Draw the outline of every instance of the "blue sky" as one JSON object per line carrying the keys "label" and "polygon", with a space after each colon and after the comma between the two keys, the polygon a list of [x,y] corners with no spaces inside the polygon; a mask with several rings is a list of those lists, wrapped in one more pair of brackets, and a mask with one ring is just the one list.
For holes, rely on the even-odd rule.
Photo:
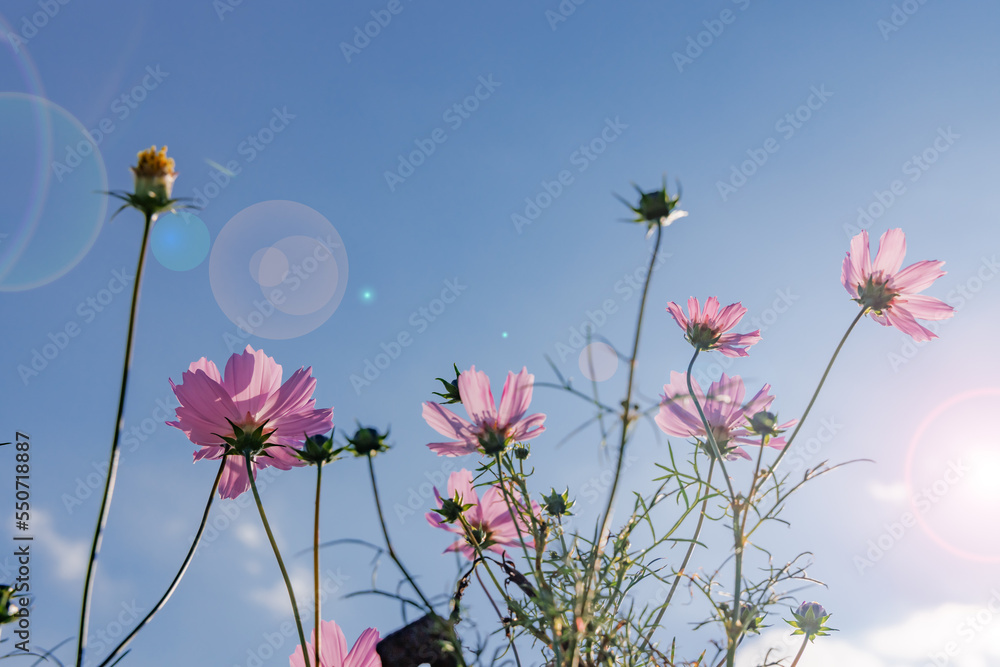
{"label": "blue sky", "polygon": [[[454,364],[486,370],[498,394],[506,371],[524,367],[551,382],[545,354],[582,382],[574,329],[596,318],[599,335],[627,350],[639,299],[625,287],[652,247],[614,196],[680,179],[689,216],[669,228],[651,292],[638,376],[641,395],[653,401],[672,370],[683,370],[691,351],[663,307],[692,295],[743,302],[764,331],[751,356],[725,367],[699,361],[701,377],[737,372],[751,385],[772,384],[782,418],[800,414],[830,353],[856,312],[838,280],[852,229],[905,229],[910,261],[941,258],[948,273],[928,291],[959,310],[927,346],[866,319],[851,338],[801,436],[800,465],[872,458],[814,482],[788,505],[790,526],[765,535],[778,558],[813,552],[811,574],[830,586],[796,594],[823,601],[840,631],[813,659],[874,665],[922,665],[954,643],[950,664],[973,665],[1000,656],[991,602],[1000,547],[991,527],[1000,517],[998,445],[988,418],[996,411],[997,254],[1000,248],[991,178],[999,148],[997,8],[992,2],[724,2],[698,3],[521,2],[446,6],[408,1],[295,6],[225,0],[120,6],[12,0],[4,4],[0,60],[2,143],[0,278],[6,321],[2,389],[3,440],[29,433],[34,542],[32,644],[47,648],[74,634],[86,550],[98,507],[96,487],[110,445],[128,312],[128,289],[142,233],[133,210],[108,221],[114,207],[93,191],[129,188],[136,151],[165,143],[177,164],[176,196],[200,197],[199,221],[174,220],[181,246],[159,237],[145,273],[125,423],[129,432],[99,568],[91,628],[112,632],[131,604],[148,610],[182,558],[215,472],[211,463],[190,464],[193,446],[161,417],[174,404],[168,383],[202,355],[223,365],[240,335],[229,314],[245,308],[250,275],[281,261],[254,251],[279,246],[292,255],[310,250],[309,238],[334,232],[341,248],[299,295],[305,301],[274,318],[273,338],[241,338],[291,370],[313,366],[319,406],[334,406],[338,432],[362,423],[392,428],[393,451],[376,460],[395,543],[429,590],[444,591],[456,567],[439,553],[450,542],[421,518],[446,465],[475,463],[439,459],[423,446],[437,436],[420,418],[420,405]],[[135,643],[128,663],[244,665],[290,613],[256,513],[232,507],[231,525],[206,544],[171,603]],[[599,503],[587,502],[611,464],[593,429],[557,448],[556,444],[588,415],[576,400],[539,387],[531,407],[550,416],[533,450],[539,491],[568,486],[581,498],[580,522],[595,516]],[[344,547],[323,552],[335,593],[324,606],[352,640],[369,625],[387,633],[402,624],[396,605],[372,598],[341,598],[370,582],[369,552]],[[380,539],[362,464],[345,459],[325,474],[323,538]],[[288,554],[309,546],[311,476],[297,470],[270,481],[264,499]],[[666,445],[646,426],[637,433],[625,479],[630,488],[647,488]],[[894,527],[926,488],[935,501],[897,537]],[[599,387],[606,398],[623,393],[623,365]],[[295,643],[286,638],[264,665],[284,665]],[[396,573],[387,561],[378,568],[381,586],[393,588]],[[256,226],[249,206],[280,203]],[[377,357],[402,336],[412,342],[391,359]],[[308,557],[291,558],[296,578],[308,580]],[[979,614],[981,628],[966,640],[965,618]],[[13,472],[2,495],[13,514]],[[3,471],[14,470],[13,451],[3,449]],[[478,598],[473,611],[487,623],[489,608]],[[361,385],[367,363],[384,365]],[[0,531],[10,545],[12,519]]]}

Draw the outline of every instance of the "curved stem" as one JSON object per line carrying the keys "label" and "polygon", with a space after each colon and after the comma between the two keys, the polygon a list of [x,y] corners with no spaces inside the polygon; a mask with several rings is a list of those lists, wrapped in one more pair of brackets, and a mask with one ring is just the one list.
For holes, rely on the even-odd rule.
{"label": "curved stem", "polygon": [[[648,646],[674,594],[677,589],[683,574],[693,554],[704,523],[709,498],[707,495],[702,504],[699,517],[694,534],[666,598],[648,634],[644,639],[642,651]],[[710,465],[705,487],[710,488],[715,461],[713,460]]]}
{"label": "curved stem", "polygon": [[854,328],[861,319],[868,311],[868,309],[862,309],[854,319],[841,339],[825,369],[823,374],[801,418],[784,446],[771,466],[771,470],[774,470],[787,452],[809,414],[841,349]]}
{"label": "curved stem", "polygon": [[803,642],[793,662],[790,667],[796,667],[807,645],[808,641],[808,635],[806,635],[803,640]]}
{"label": "curved stem", "polygon": [[314,594],[315,614],[314,623],[315,645],[315,664],[320,667],[321,618],[320,579],[319,555],[320,533],[319,523],[320,511],[320,500],[323,462],[316,463],[317,471],[317,483],[315,503],[314,536]]}
{"label": "curved stem", "polygon": [[[663,225],[657,225],[655,242],[642,292],[634,337],[632,354],[630,358],[628,379],[622,417],[622,436],[614,475],[606,507],[595,538],[593,556],[588,567],[586,585],[589,589],[590,575],[596,573],[597,561],[603,549],[603,537],[610,525],[612,511],[623,466],[625,449],[627,444],[635,368],[646,303],[652,276],[662,239]],[[583,605],[585,608],[587,592],[585,588]]]}
{"label": "curved stem", "polygon": [[368,465],[375,503],[378,516],[388,552],[391,558],[424,604],[430,613],[434,613],[433,605],[429,601],[414,580],[396,554],[392,545],[387,529],[380,501],[371,455],[368,456]]}
{"label": "curved stem", "polygon": [[226,461],[223,457],[209,496],[201,521],[193,541],[181,566],[167,590],[150,612],[142,620],[117,646],[97,667],[105,667],[110,664],[117,654],[124,650],[141,629],[149,622],[168,601],[178,586],[188,567],[198,546],[207,523],[214,497],[219,485]]}
{"label": "curved stem", "polygon": [[88,562],[82,599],[76,659],[76,667],[82,666],[86,643],[93,589],[93,583],[96,576],[96,561],[99,553],[108,516],[115,483],[120,452],[119,445],[119,436],[124,427],[123,416],[129,372],[132,361],[135,326],[137,317],[138,299],[153,217],[146,213],[144,229],[133,288],[127,336],[115,430],[108,465],[108,469],[97,524],[93,538]]}
{"label": "curved stem", "polygon": [[736,495],[730,479],[725,467],[724,457],[716,441],[711,427],[693,389],[692,380],[692,372],[693,366],[700,352],[697,348],[687,368],[686,378],[689,394],[695,405],[706,433],[706,438],[710,446],[712,455],[717,459],[722,473],[726,482],[732,500],[735,500]]}
{"label": "curved stem", "polygon": [[292,607],[294,618],[302,649],[305,667],[310,667],[310,662],[307,643],[305,637],[292,585],[279,550],[270,527],[256,486],[251,459],[250,455],[244,455],[247,472],[253,494],[261,519],[279,566],[289,597]]}

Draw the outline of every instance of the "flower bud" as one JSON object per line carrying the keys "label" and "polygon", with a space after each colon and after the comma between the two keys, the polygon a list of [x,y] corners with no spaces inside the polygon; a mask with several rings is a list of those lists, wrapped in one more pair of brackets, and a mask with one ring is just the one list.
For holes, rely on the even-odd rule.
{"label": "flower bud", "polygon": [[[750,418],[749,423],[748,430],[753,433],[760,436],[765,436],[769,438],[778,436],[783,433],[787,429],[778,427],[778,419],[776,414],[768,411],[763,411],[757,413]],[[794,420],[781,426],[787,427],[794,423]]]}
{"label": "flower bud", "polygon": [[819,602],[803,602],[793,614],[794,621],[785,621],[797,630],[792,635],[806,635],[809,641],[813,641],[816,636],[828,636],[829,631],[837,631],[824,625],[830,616]]}
{"label": "flower bud", "polygon": [[513,449],[515,457],[519,460],[525,460],[529,457],[530,453],[530,445],[527,443],[517,443]]}
{"label": "flower bud", "polygon": [[575,502],[568,499],[568,487],[567,490],[560,494],[551,489],[551,494],[547,496],[543,496],[544,507],[549,514],[556,517],[573,514],[569,511]]}
{"label": "flower bud", "polygon": [[[763,622],[765,615],[754,607],[746,603],[741,603],[740,626],[740,631],[747,633],[759,634],[760,628],[764,627]],[[729,621],[733,615],[728,603],[721,603],[719,607],[723,615],[723,619]]]}
{"label": "flower bud", "polygon": [[174,169],[174,160],[166,156],[166,145],[158,150],[155,145],[138,154],[137,165],[131,168],[134,178],[134,192],[114,191],[107,193],[125,202],[112,217],[125,208],[131,207],[143,213],[149,222],[154,221],[161,212],[178,208],[193,208],[188,205],[178,205],[179,200],[171,198],[173,186],[178,174]]}
{"label": "flower bud", "polygon": [[321,465],[327,464],[334,460],[341,449],[334,450],[333,442],[331,433],[331,437],[321,435],[307,436],[302,449],[293,451],[296,457],[310,464]]}
{"label": "flower bud", "polygon": [[389,430],[384,434],[380,434],[376,429],[369,427],[359,427],[353,438],[348,438],[348,450],[353,452],[357,456],[373,456],[380,452],[388,451],[389,447],[385,441],[389,434]]}
{"label": "flower bud", "polygon": [[645,222],[649,229],[648,236],[657,225],[668,226],[677,219],[687,216],[687,212],[676,208],[680,200],[680,194],[671,198],[667,190],[665,176],[662,189],[645,193],[639,188],[635,186],[640,196],[638,206],[633,206],[620,197],[619,198],[638,216],[633,220],[638,223]]}
{"label": "flower bud", "polygon": [[457,363],[453,365],[456,376],[454,382],[449,382],[441,378],[435,378],[443,384],[444,393],[432,392],[433,394],[445,399],[442,404],[462,403],[458,388],[458,378],[460,374],[457,367]]}
{"label": "flower bud", "polygon": [[131,167],[135,182],[135,195],[143,196],[153,201],[162,203],[170,200],[174,182],[178,174],[174,171],[175,161],[165,155],[168,147],[164,146],[157,151],[155,144],[149,149],[139,153],[136,167]]}
{"label": "flower bud", "polygon": [[460,496],[456,492],[455,499],[449,499],[446,498],[441,500],[442,504],[440,508],[433,511],[441,515],[445,523],[453,523],[457,521],[466,510],[474,506],[474,504],[463,504]]}

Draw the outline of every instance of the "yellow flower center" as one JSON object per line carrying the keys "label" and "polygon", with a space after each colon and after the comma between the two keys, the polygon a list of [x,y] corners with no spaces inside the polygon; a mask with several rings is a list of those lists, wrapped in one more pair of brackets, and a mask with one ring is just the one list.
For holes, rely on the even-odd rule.
{"label": "yellow flower center", "polygon": [[175,175],[174,168],[175,164],[174,160],[166,155],[167,147],[163,146],[158,151],[155,145],[139,153],[137,165],[132,169],[137,176],[154,177]]}

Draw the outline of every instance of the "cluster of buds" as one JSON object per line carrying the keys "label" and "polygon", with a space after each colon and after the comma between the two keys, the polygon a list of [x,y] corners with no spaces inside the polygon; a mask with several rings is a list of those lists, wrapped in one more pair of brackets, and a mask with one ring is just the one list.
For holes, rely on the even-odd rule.
{"label": "cluster of buds", "polygon": [[303,448],[295,452],[297,457],[309,464],[318,465],[324,465],[333,461],[343,452],[349,452],[358,457],[371,457],[388,450],[389,446],[385,441],[389,434],[388,430],[384,434],[371,427],[359,426],[353,437],[346,438],[348,445],[338,448],[334,448],[333,433],[328,437],[324,435],[307,436]]}

